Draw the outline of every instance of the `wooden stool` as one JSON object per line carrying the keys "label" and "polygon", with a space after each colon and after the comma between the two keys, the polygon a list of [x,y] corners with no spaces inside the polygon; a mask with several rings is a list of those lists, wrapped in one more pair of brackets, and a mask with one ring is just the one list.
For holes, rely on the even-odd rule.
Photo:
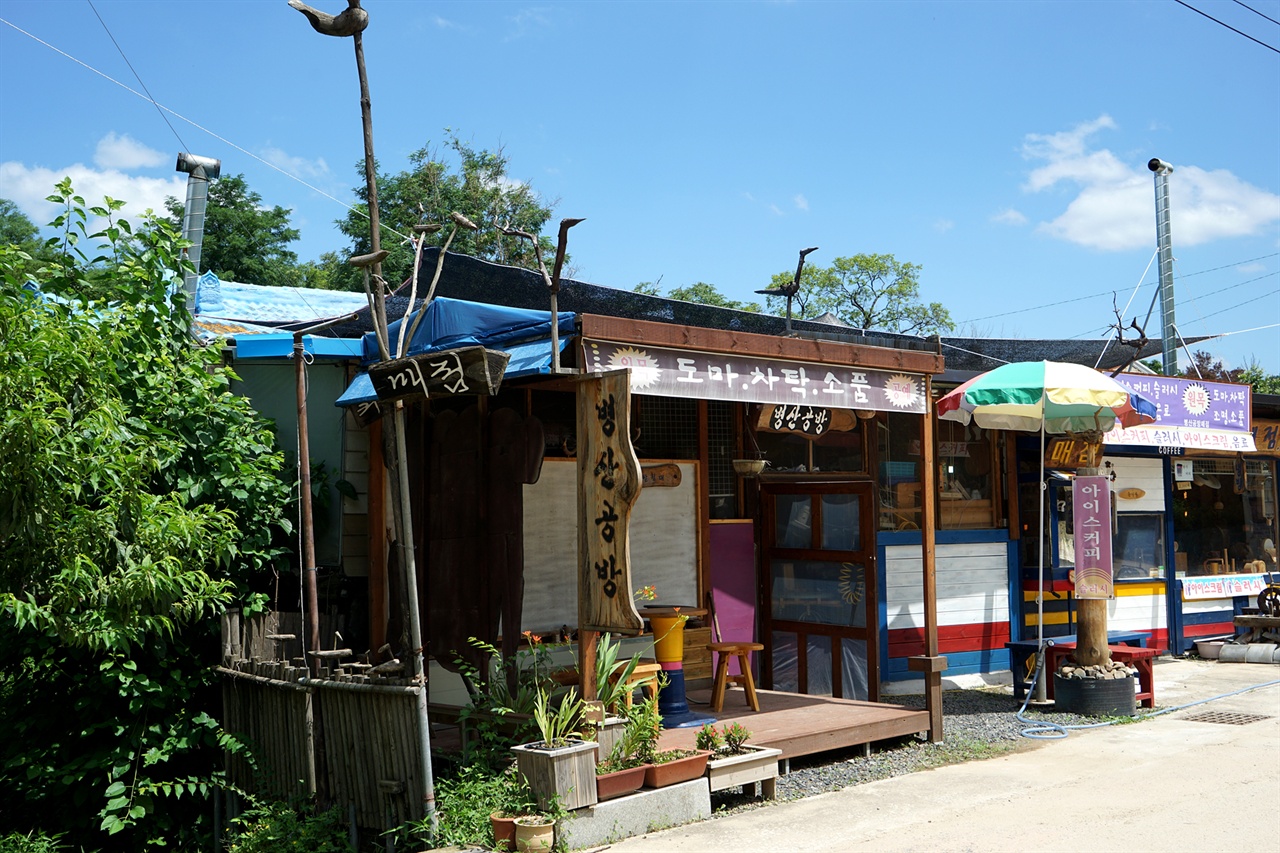
{"label": "wooden stool", "polygon": [[[631,707],[633,703],[633,696],[635,687],[641,687],[649,697],[656,696],[658,689],[658,682],[662,667],[655,661],[642,659],[633,670],[627,682],[624,694],[624,701],[627,707]],[[611,681],[619,676],[613,675]]]}
{"label": "wooden stool", "polygon": [[[718,656],[714,678],[711,702],[711,712],[718,713],[722,710],[727,681],[743,685],[748,705],[757,713],[760,709],[752,674],[749,656],[750,652],[763,650],[763,644],[750,642],[723,642],[709,644],[706,648]],[[729,661],[734,657],[738,657],[741,675],[728,676]]]}

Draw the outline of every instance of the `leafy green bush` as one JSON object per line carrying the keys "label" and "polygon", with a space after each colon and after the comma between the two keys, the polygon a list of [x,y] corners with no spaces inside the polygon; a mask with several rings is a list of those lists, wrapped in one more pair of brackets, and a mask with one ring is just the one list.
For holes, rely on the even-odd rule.
{"label": "leafy green bush", "polygon": [[348,838],[346,823],[338,806],[318,814],[310,814],[307,809],[298,809],[284,802],[267,802],[256,805],[234,820],[235,829],[226,846],[227,853],[296,853],[301,850],[310,853],[354,853]]}
{"label": "leafy green bush", "polygon": [[[275,558],[272,534],[290,528],[282,513],[290,500],[271,426],[230,390],[231,378],[218,349],[194,343],[180,296],[169,296],[185,267],[177,233],[152,217],[136,230],[119,216],[123,201],[88,207],[65,179],[49,199],[63,205],[46,255],[37,258],[14,247],[0,246],[0,523],[0,731],[0,833],[56,828],[72,847],[126,849],[196,847],[210,837],[208,796],[225,781],[215,769],[225,749],[243,750],[208,713],[218,704],[218,688],[208,666],[217,656],[217,618]],[[91,234],[90,221],[107,223]]]}
{"label": "leafy green bush", "polygon": [[[478,764],[460,767],[455,774],[437,779],[435,789],[438,826],[434,843],[436,847],[482,845],[492,849],[494,843],[490,815],[496,813],[511,817],[537,811],[536,801],[527,785],[512,765],[497,771]],[[429,821],[423,820],[401,826],[395,833],[401,840],[426,842],[430,834]]]}
{"label": "leafy green bush", "polygon": [[59,839],[61,835],[51,835],[41,832],[32,831],[25,834],[13,833],[0,837],[0,853],[57,853],[69,849]]}

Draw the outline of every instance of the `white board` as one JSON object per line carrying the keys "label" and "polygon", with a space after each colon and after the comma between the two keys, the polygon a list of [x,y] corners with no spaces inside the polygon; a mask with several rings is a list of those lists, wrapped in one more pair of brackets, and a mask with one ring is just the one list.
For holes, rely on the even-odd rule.
{"label": "white board", "polygon": [[[538,483],[524,486],[524,599],[521,629],[539,633],[577,624],[577,569],[576,502],[577,462],[571,459],[549,459],[544,462]],[[698,510],[697,462],[678,462],[682,479],[678,487],[644,487],[634,506],[631,520],[632,590],[647,585],[655,585],[658,597],[655,604],[697,606]]]}

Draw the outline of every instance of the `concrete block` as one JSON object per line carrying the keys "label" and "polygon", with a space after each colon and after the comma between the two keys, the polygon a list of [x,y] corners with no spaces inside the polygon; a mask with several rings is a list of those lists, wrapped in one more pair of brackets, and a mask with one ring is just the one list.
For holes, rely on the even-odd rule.
{"label": "concrete block", "polygon": [[649,832],[707,819],[712,815],[708,779],[701,777],[691,781],[657,789],[645,789],[638,793],[600,802],[593,806],[574,811],[559,829],[558,834],[570,849],[599,846]]}

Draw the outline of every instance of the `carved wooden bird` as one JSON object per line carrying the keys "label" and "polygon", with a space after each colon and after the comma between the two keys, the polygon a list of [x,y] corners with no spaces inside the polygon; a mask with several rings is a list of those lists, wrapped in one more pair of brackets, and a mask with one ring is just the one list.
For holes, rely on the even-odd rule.
{"label": "carved wooden bird", "polygon": [[368,13],[360,7],[360,0],[348,0],[348,8],[335,16],[322,12],[307,5],[299,0],[288,0],[288,5],[304,14],[317,32],[326,35],[338,37],[353,36],[363,31],[368,25]]}
{"label": "carved wooden bird", "polygon": [[791,283],[778,287],[754,291],[759,294],[792,298],[799,292],[801,274],[807,254],[817,251],[818,247],[811,247],[800,251],[798,264],[794,279]]}

